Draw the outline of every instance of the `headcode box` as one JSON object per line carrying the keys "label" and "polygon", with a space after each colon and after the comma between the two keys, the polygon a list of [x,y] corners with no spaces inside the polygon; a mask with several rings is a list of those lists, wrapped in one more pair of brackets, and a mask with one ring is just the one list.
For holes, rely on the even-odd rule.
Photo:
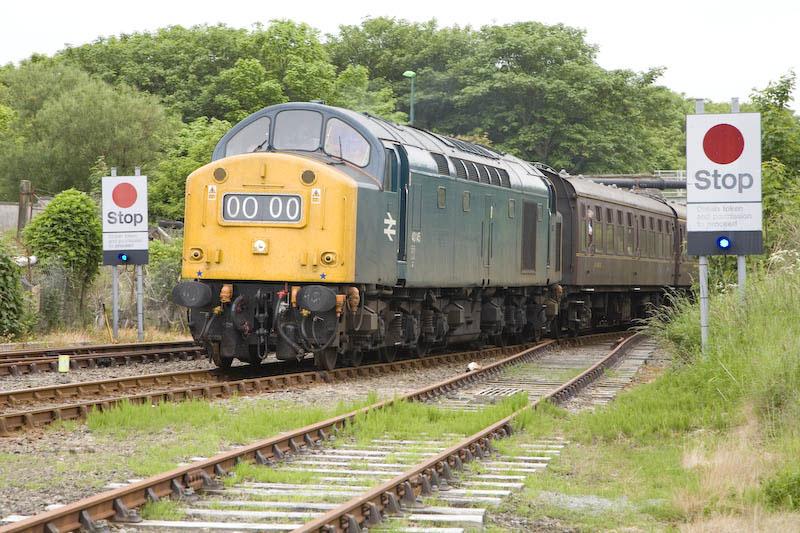
{"label": "headcode box", "polygon": [[138,264],[147,264],[149,256],[147,182],[146,176],[102,177],[103,265]]}
{"label": "headcode box", "polygon": [[687,116],[687,250],[690,255],[746,255],[762,253],[761,146],[760,113],[733,113],[729,114],[699,114]]}

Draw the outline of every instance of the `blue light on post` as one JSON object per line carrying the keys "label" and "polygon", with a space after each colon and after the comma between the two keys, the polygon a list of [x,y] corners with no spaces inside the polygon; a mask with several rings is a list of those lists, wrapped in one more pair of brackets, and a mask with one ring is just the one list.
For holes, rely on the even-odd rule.
{"label": "blue light on post", "polygon": [[118,258],[120,261],[124,263],[128,261],[129,257],[126,253],[120,253],[119,255],[118,253]]}
{"label": "blue light on post", "polygon": [[731,246],[731,240],[726,236],[719,236],[716,242],[719,249],[725,251],[729,250]]}

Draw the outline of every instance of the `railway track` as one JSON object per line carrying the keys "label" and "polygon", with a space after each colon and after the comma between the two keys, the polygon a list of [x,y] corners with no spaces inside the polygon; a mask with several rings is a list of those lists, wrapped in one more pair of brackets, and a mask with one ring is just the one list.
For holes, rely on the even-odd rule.
{"label": "railway track", "polygon": [[0,352],[0,377],[9,375],[18,376],[24,374],[57,371],[59,355],[70,355],[70,369],[93,368],[100,366],[115,366],[133,363],[141,363],[199,359],[206,356],[204,349],[191,341],[162,342],[96,345]]}
{"label": "railway track", "polygon": [[[107,492],[0,528],[0,532],[41,531],[102,530],[102,520],[113,519],[124,523],[127,531],[196,529],[227,530],[360,531],[362,527],[374,528],[391,515],[401,517],[401,522],[391,525],[391,531],[455,531],[449,527],[437,529],[437,525],[482,524],[485,511],[472,506],[497,503],[519,485],[526,474],[545,467],[550,458],[566,443],[558,441],[543,441],[525,449],[523,455],[508,459],[490,457],[491,441],[509,435],[516,417],[545,401],[564,402],[603,376],[604,372],[643,342],[642,335],[630,336],[618,345],[607,334],[583,340],[592,344],[576,349],[584,354],[559,361],[550,350],[556,341],[546,341],[470,373],[463,374],[404,396],[401,400],[434,402],[447,409],[463,410],[468,403],[485,404],[504,372],[508,378],[504,395],[513,394],[513,389],[525,390],[535,401],[468,437],[452,435],[425,436],[407,440],[378,438],[366,443],[351,442],[343,437],[359,416],[388,407],[401,399],[387,401],[208,458],[197,458],[194,462],[157,476],[123,485]],[[314,477],[311,481],[292,483],[241,483],[225,488],[220,480],[241,461]],[[186,521],[142,521],[134,509],[149,501],[173,496],[184,502]],[[487,459],[475,475],[460,471],[466,463],[479,458]],[[541,370],[541,379],[524,379],[525,373],[518,369],[535,365]],[[435,496],[434,502],[426,503],[424,499]]]}
{"label": "railway track", "polygon": [[72,420],[85,418],[92,409],[107,410],[125,401],[137,404],[182,401],[193,399],[215,399],[238,395],[255,394],[399,372],[414,368],[427,368],[450,362],[463,362],[512,353],[521,347],[508,347],[458,352],[413,359],[405,359],[392,362],[340,368],[330,371],[311,370],[287,372],[291,367],[281,363],[272,363],[258,367],[244,366],[227,369],[193,370],[143,375],[0,392],[0,436],[6,436],[20,430],[38,428],[59,420]]}

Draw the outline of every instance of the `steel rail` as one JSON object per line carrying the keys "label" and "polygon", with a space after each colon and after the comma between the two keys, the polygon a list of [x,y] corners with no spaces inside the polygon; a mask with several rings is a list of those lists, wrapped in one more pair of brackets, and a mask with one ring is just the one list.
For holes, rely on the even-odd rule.
{"label": "steel rail", "polygon": [[387,514],[398,514],[402,502],[414,504],[419,495],[430,495],[432,485],[437,485],[440,479],[450,480],[452,476],[451,472],[476,457],[483,457],[489,453],[492,440],[502,438],[513,433],[512,421],[523,412],[533,409],[548,401],[560,403],[571,397],[602,375],[605,369],[613,365],[629,350],[645,337],[639,332],[621,342],[603,359],[571,380],[505,418],[470,436],[441,453],[414,466],[410,470],[363,494],[354,498],[320,517],[296,529],[294,533],[333,533],[338,532],[359,533],[362,526],[371,526],[380,523]]}
{"label": "steel rail", "polygon": [[[136,404],[150,404],[198,399],[215,399],[238,395],[256,394],[324,383],[369,377],[416,368],[427,368],[448,362],[456,362],[507,354],[520,350],[520,345],[461,352],[354,367],[344,367],[329,371],[310,371],[274,374],[272,370],[285,368],[279,363],[255,368],[247,366],[223,370],[191,370],[120,378],[0,392],[0,408],[23,406],[27,403],[60,402],[56,405],[4,412],[0,413],[0,436],[7,436],[15,431],[43,426],[59,420],[71,420],[85,418],[92,409],[107,410],[124,401]],[[91,396],[96,398],[64,404],[65,400],[86,398]],[[136,394],[130,393],[134,389],[156,389]],[[261,371],[268,374],[253,377],[253,373]]]}
{"label": "steel rail", "polygon": [[[182,497],[194,490],[221,488],[221,483],[216,479],[223,476],[240,462],[245,461],[268,465],[317,447],[331,436],[341,432],[360,415],[389,406],[399,401],[425,401],[495,375],[506,367],[535,360],[558,343],[553,340],[547,340],[475,371],[462,374],[400,397],[384,401],[332,418],[256,442],[119,488],[101,493],[2,527],[0,533],[60,533],[83,528],[90,531],[103,531],[97,521],[112,519],[119,522],[136,522],[140,519],[135,508],[148,502],[171,496]],[[570,343],[583,343],[617,336],[621,333],[603,333],[562,341]],[[367,367],[340,370],[357,371]],[[428,358],[410,361],[425,361],[433,358]],[[386,363],[393,366],[399,363]]]}
{"label": "steel rail", "polygon": [[112,353],[139,349],[184,347],[193,346],[197,344],[190,340],[181,340],[179,341],[158,341],[135,343],[103,344],[97,344],[77,345],[58,347],[36,348],[5,351],[0,351],[0,360],[15,359],[22,359],[38,357],[56,357],[63,354],[76,355],[86,355]]}
{"label": "steel rail", "polygon": [[319,445],[331,436],[340,432],[358,416],[374,410],[381,409],[398,401],[419,401],[431,398],[486,378],[499,372],[506,366],[534,360],[557,342],[548,340],[475,371],[462,374],[398,398],[384,401],[298,429],[265,439],[243,447],[154,476],[126,486],[99,494],[0,528],[0,533],[34,532],[58,533],[84,528],[90,530],[94,529],[98,520],[112,519],[122,522],[138,521],[138,514],[133,509],[149,501],[154,501],[167,496],[184,496],[188,489],[219,488],[221,484],[214,479],[223,475],[241,461],[247,461],[259,464],[270,464]]}
{"label": "steel rail", "polygon": [[80,353],[74,354],[68,351],[64,351],[57,355],[31,355],[14,358],[10,357],[0,360],[0,376],[12,375],[17,376],[24,374],[56,371],[58,367],[59,355],[65,354],[70,355],[70,369],[95,368],[105,363],[109,366],[115,366],[137,362],[147,362],[197,359],[205,356],[205,350],[201,347],[190,342],[180,343],[159,344],[155,343],[132,348],[127,344],[125,350],[99,351],[91,353]]}

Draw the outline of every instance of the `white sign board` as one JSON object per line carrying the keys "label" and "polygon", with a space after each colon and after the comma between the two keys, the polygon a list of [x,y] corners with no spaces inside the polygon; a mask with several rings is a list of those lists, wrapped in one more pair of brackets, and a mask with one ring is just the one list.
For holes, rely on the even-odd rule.
{"label": "white sign board", "polygon": [[102,212],[104,264],[142,264],[147,262],[148,238],[147,176],[116,176],[102,178]]}
{"label": "white sign board", "polygon": [[762,231],[761,195],[761,146],[760,115],[756,113],[734,113],[730,114],[700,114],[687,116],[687,230],[691,232]]}

